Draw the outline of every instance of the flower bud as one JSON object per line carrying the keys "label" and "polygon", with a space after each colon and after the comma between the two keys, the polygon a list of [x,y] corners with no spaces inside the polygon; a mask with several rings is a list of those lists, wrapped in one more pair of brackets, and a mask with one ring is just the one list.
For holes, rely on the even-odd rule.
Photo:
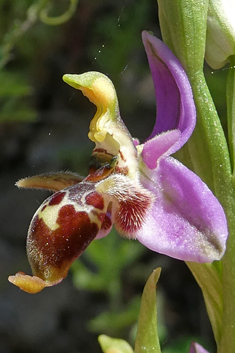
{"label": "flower bud", "polygon": [[235,4],[234,0],[210,0],[209,5],[207,23],[207,33],[206,46],[205,59],[210,66],[214,69],[218,69],[222,67],[229,61],[229,57],[235,54]]}

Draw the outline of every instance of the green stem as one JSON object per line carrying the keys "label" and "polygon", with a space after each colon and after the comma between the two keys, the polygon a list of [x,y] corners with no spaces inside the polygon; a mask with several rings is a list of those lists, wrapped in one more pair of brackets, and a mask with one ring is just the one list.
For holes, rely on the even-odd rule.
{"label": "green stem", "polygon": [[[229,237],[227,243],[227,250],[222,260],[223,268],[223,277],[224,307],[222,327],[222,338],[218,350],[219,353],[231,353],[235,352],[235,197],[234,174],[233,174],[230,188],[227,193],[227,202],[224,206],[227,217],[229,229]],[[230,153],[233,166],[234,166],[234,160],[235,152],[234,154],[235,142],[235,72],[234,68],[235,62],[235,56],[231,58],[230,64],[230,68],[227,81],[227,115],[229,138]]]}
{"label": "green stem", "polygon": [[[206,301],[209,315],[214,330],[215,324],[220,323],[221,327],[219,329],[221,337],[218,341],[219,336],[215,337],[217,341],[218,352],[223,353],[235,353],[235,255],[235,199],[234,197],[235,193],[230,166],[230,158],[224,136],[215,109],[213,109],[213,103],[208,90],[208,95],[206,95],[207,90],[204,80],[199,77],[194,79],[191,75],[191,79],[197,111],[197,126],[193,135],[188,144],[191,157],[194,162],[194,169],[198,175],[204,179],[220,201],[223,207],[227,217],[229,230],[229,238],[227,244],[227,250],[222,260],[223,269],[222,280],[223,291],[221,294],[221,300],[223,300],[223,308],[222,317],[214,323],[215,317],[218,313],[216,306],[213,307],[217,298],[215,296],[210,304]],[[195,277],[199,284],[202,280],[204,284],[203,293],[205,298],[211,283],[200,275],[200,280],[197,276]],[[206,165],[210,166],[207,173]],[[205,154],[202,153],[205,148]]]}
{"label": "green stem", "polygon": [[[235,194],[234,185],[232,181],[231,164],[230,157],[224,134],[208,89],[204,77],[197,75],[197,77],[189,71],[188,74],[191,82],[197,109],[197,125],[193,135],[188,143],[188,147],[194,166],[194,170],[208,185],[213,191],[221,203],[227,216],[229,231],[229,238],[227,244],[227,250],[222,260],[223,270],[223,277],[222,281],[223,291],[223,295],[221,294],[223,301],[223,314],[221,320],[216,322],[221,322],[220,333],[221,331],[221,340],[217,340],[218,352],[223,353],[235,353],[235,255],[235,200],[234,196]],[[213,314],[212,300],[210,306],[211,310],[207,310],[213,327],[215,324],[213,321],[217,313],[215,306]],[[209,286],[209,282],[204,281],[205,286]],[[204,298],[207,291],[203,290]],[[201,276],[199,283],[204,280]]]}
{"label": "green stem", "polygon": [[40,13],[40,17],[41,21],[48,25],[50,25],[54,26],[62,24],[66,22],[72,17],[76,10],[78,2],[78,0],[70,0],[70,5],[68,10],[61,15],[59,16],[54,17],[50,17],[48,14],[48,9],[44,8]]}
{"label": "green stem", "polygon": [[[231,209],[228,205],[225,210],[227,214],[228,223],[230,231],[229,237],[227,243],[227,250],[222,260],[223,268],[223,297],[224,307],[222,325],[222,332],[221,339],[220,343],[218,347],[218,353],[235,353],[235,255],[235,221],[234,217],[235,213],[234,196],[235,195],[231,195]],[[235,192],[235,191],[232,187],[231,191]]]}
{"label": "green stem", "polygon": [[220,262],[215,263],[211,264],[200,264],[191,262],[187,262],[187,265],[194,276],[202,291],[204,298],[207,310],[211,323],[214,335],[217,345],[218,345],[221,339],[222,331],[223,304],[223,291],[222,284],[221,271],[215,266],[220,264]]}
{"label": "green stem", "polygon": [[234,164],[235,152],[235,56],[232,56],[230,62],[230,68],[228,73],[227,84],[226,97],[227,95],[227,114],[228,134],[229,146],[230,150],[231,160],[233,171],[233,178],[235,178],[234,172],[234,168],[235,162]]}

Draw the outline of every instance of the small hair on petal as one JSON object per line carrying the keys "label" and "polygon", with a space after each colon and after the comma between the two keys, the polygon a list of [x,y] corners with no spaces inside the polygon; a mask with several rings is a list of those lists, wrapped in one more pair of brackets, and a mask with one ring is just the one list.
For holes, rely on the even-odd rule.
{"label": "small hair on petal", "polygon": [[97,184],[96,189],[99,192],[110,199],[110,202],[113,202],[112,208],[113,220],[115,226],[118,231],[129,238],[135,238],[135,232],[142,227],[146,217],[152,206],[154,201],[154,197],[152,193],[144,188],[137,182],[124,175],[118,174],[114,174]]}

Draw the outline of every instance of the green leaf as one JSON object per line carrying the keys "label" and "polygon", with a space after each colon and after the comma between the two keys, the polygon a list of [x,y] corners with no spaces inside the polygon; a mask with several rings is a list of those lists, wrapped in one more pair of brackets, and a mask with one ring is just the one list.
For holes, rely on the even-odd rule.
{"label": "green leaf", "polygon": [[125,341],[121,339],[116,339],[109,337],[105,335],[100,335],[98,338],[98,340],[104,353],[133,353],[133,350],[129,344]]}
{"label": "green leaf", "polygon": [[141,304],[139,319],[138,324],[137,334],[135,346],[135,353],[144,353],[148,352],[159,353],[161,352],[158,335],[157,322],[156,296],[156,284],[159,278],[161,270],[160,268],[156,268],[150,276],[145,286],[142,297]]}

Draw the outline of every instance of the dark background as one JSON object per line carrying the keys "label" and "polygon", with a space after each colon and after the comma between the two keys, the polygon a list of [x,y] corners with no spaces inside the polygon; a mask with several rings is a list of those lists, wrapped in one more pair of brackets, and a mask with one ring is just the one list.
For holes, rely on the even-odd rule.
{"label": "dark background", "polygon": [[[26,256],[25,245],[28,226],[34,213],[41,203],[49,194],[44,191],[18,190],[14,185],[17,180],[24,177],[53,171],[70,170],[86,175],[93,144],[87,137],[89,123],[95,112],[95,107],[79,92],[66,85],[61,78],[64,73],[82,73],[88,71],[99,71],[109,76],[115,85],[119,99],[121,115],[132,135],[138,137],[142,143],[150,133],[155,121],[155,98],[146,56],[141,39],[141,32],[145,29],[153,31],[160,38],[157,3],[153,0],[131,1],[81,0],[75,13],[66,23],[56,26],[48,26],[38,19],[32,24],[27,22],[28,10],[34,3],[30,1],[8,1],[0,0],[0,33],[1,37],[0,58],[7,58],[0,72],[0,169],[0,353],[53,353],[81,353],[102,352],[96,340],[99,334],[106,334],[125,339],[133,346],[141,294],[145,283],[152,270],[159,266],[163,268],[158,288],[159,332],[164,353],[187,352],[191,339],[199,340],[213,351],[214,344],[201,293],[191,274],[184,263],[149,251],[139,244],[125,240],[113,232],[107,238],[94,242],[74,265],[68,276],[60,285],[47,289],[36,295],[30,295],[21,291],[7,281],[7,277],[19,271],[31,273]],[[50,15],[56,16],[67,10],[68,0],[51,2]],[[217,74],[207,69],[208,81],[223,80],[223,71]],[[218,110],[223,109],[223,95],[214,89],[219,98]],[[29,25],[21,36],[20,31],[25,24]],[[11,48],[8,57],[6,47],[10,42]]]}

